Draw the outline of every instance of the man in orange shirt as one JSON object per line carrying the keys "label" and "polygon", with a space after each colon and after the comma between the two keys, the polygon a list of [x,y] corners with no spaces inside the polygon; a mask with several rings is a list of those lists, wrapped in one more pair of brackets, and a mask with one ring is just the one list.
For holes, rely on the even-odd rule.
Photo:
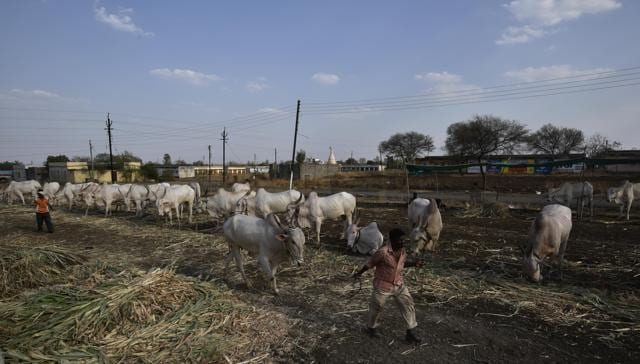
{"label": "man in orange shirt", "polygon": [[42,227],[43,221],[46,223],[47,229],[49,233],[53,233],[53,226],[49,211],[50,207],[48,198],[44,195],[41,189],[37,193],[37,197],[35,201],[36,209],[36,220],[38,229],[38,233],[42,231]]}
{"label": "man in orange shirt", "polygon": [[407,261],[407,256],[402,238],[404,232],[398,228],[394,228],[389,233],[389,243],[377,251],[355,276],[359,277],[367,270],[375,267],[374,286],[369,306],[367,332],[372,337],[377,338],[382,337],[377,329],[384,305],[389,297],[393,297],[400,308],[403,317],[407,325],[406,340],[412,343],[420,343],[421,339],[416,334],[415,330],[417,326],[414,303],[409,291],[403,282],[402,272],[404,267],[421,266],[421,261],[413,262]]}

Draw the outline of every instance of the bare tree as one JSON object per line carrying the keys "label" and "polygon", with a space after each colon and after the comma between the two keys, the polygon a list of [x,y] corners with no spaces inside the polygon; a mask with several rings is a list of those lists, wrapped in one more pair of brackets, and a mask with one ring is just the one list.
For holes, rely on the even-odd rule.
{"label": "bare tree", "polygon": [[379,152],[401,159],[405,162],[414,162],[416,158],[425,152],[432,152],[435,148],[433,138],[428,135],[413,131],[405,133],[397,133],[393,135],[387,140],[379,143]]}
{"label": "bare tree", "polygon": [[[504,120],[498,117],[490,115],[476,115],[471,120],[451,124],[447,129],[447,138],[445,144],[445,149],[449,155],[472,158],[482,164],[482,160],[491,154],[500,153],[512,153],[519,148],[526,140],[528,132],[524,125],[516,121],[510,120]],[[486,189],[486,175],[481,164],[480,168],[483,182],[483,189]]]}
{"label": "bare tree", "polygon": [[530,135],[527,142],[532,151],[550,154],[554,160],[557,156],[564,155],[568,155],[573,151],[582,151],[584,148],[584,134],[581,130],[573,128],[559,127],[550,124],[546,124],[537,131]]}
{"label": "bare tree", "polygon": [[607,152],[619,149],[623,145],[618,141],[609,141],[609,139],[601,134],[597,133],[589,138],[585,144],[585,154],[589,157],[596,157],[601,155]]}

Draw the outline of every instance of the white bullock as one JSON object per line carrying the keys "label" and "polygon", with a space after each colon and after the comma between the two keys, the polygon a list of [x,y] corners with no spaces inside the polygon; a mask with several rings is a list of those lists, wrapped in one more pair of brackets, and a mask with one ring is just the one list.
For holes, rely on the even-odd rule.
{"label": "white bullock", "polygon": [[320,245],[320,235],[322,222],[328,219],[335,220],[342,218],[346,221],[341,238],[345,237],[346,229],[353,221],[353,217],[356,207],[356,198],[352,195],[346,192],[342,192],[324,197],[319,197],[315,191],[311,191],[305,203],[298,202],[288,207],[288,218],[291,223],[302,228],[315,228],[316,236],[316,243]]}
{"label": "white bullock", "polygon": [[85,216],[87,216],[89,208],[94,204],[96,199],[95,195],[100,189],[102,186],[94,182],[83,183],[79,191],[77,194],[84,202],[86,206]]}
{"label": "white bullock", "polygon": [[124,202],[125,195],[128,190],[130,186],[129,184],[122,185],[114,184],[105,184],[100,185],[98,191],[94,192],[94,196],[96,204],[100,205],[104,205],[105,211],[105,217],[111,214],[111,205],[120,201]]}
{"label": "white bullock", "polygon": [[223,231],[229,247],[230,252],[225,259],[225,272],[227,271],[231,259],[234,258],[245,283],[250,288],[250,284],[245,274],[241,249],[246,250],[250,256],[256,257],[260,265],[272,283],[274,291],[278,295],[278,290],[275,276],[280,263],[290,260],[293,264],[302,265],[305,240],[303,232],[298,228],[291,228],[287,226],[283,226],[274,214],[269,214],[265,220],[254,216],[240,215],[235,215],[226,220],[223,226]]}
{"label": "white bullock", "polygon": [[244,182],[246,183],[237,183],[237,182],[232,185],[231,190],[233,192],[251,191],[251,186],[249,181],[248,180]]}
{"label": "white bullock", "polygon": [[417,254],[425,250],[432,251],[436,249],[440,234],[443,227],[442,218],[436,201],[432,198],[428,199],[420,198],[416,198],[408,205],[408,219],[411,225],[412,229],[410,237],[415,246],[415,253]]}
{"label": "white bullock", "polygon": [[565,206],[557,204],[546,205],[537,215],[530,228],[527,241],[525,245],[521,247],[523,255],[522,263],[524,271],[531,280],[538,282],[543,278],[540,272],[540,263],[548,256],[554,256],[559,258],[561,271],[563,258],[572,227],[571,209]]}
{"label": "white bullock", "polygon": [[57,182],[46,182],[43,187],[42,189],[43,191],[43,195],[53,202],[57,193],[60,189],[60,184]]}
{"label": "white bullock", "polygon": [[146,201],[149,197],[150,193],[150,188],[146,185],[133,184],[128,190],[125,195],[124,200],[128,210],[130,210],[131,201],[135,202],[136,208],[136,216],[142,215],[142,209],[144,208]]}
{"label": "white bullock", "polygon": [[304,196],[301,192],[294,190],[290,190],[282,192],[274,193],[267,192],[264,188],[257,189],[255,205],[256,216],[261,217],[265,217],[271,213],[279,213],[286,212],[290,204],[295,203],[304,202]]}
{"label": "white bullock", "polygon": [[160,194],[157,199],[156,204],[160,216],[164,216],[166,212],[169,216],[170,223],[172,223],[172,209],[175,210],[179,224],[182,213],[182,204],[188,204],[189,214],[188,222],[192,223],[193,208],[195,197],[195,191],[190,187],[186,185],[176,185],[164,189],[164,193]]}
{"label": "white bullock", "polygon": [[585,201],[587,201],[590,209],[590,216],[593,216],[593,192],[594,192],[592,184],[588,182],[578,183],[565,182],[558,188],[551,188],[548,192],[548,201],[562,204],[571,208],[574,198],[576,201],[576,208],[578,208],[578,201],[582,202],[582,206],[584,209]]}
{"label": "white bullock", "polygon": [[620,213],[619,218],[624,217],[624,211],[626,208],[626,220],[629,220],[630,216],[630,209],[634,199],[640,199],[640,183],[630,183],[629,181],[625,181],[622,186],[618,187],[612,187],[608,189],[607,198],[608,202],[614,202],[620,206]]}
{"label": "white bullock", "polygon": [[234,192],[229,192],[222,188],[220,188],[214,196],[207,199],[206,204],[206,209],[210,216],[217,218],[224,218],[233,215],[243,206],[241,201],[251,195],[255,196],[255,192],[246,191]]}
{"label": "white bullock", "polygon": [[356,253],[373,255],[384,243],[384,239],[383,235],[380,231],[376,222],[372,222],[365,227],[358,227],[360,220],[359,216],[356,216],[355,221],[347,227],[347,244],[350,249]]}
{"label": "white bullock", "polygon": [[150,201],[154,203],[157,201],[158,195],[163,194],[165,190],[166,189],[171,187],[169,183],[163,182],[162,183],[158,183],[149,185],[148,186],[150,193],[148,197]]}
{"label": "white bullock", "polygon": [[11,181],[5,192],[7,195],[9,200],[12,201],[14,197],[19,198],[24,206],[25,203],[24,194],[31,194],[33,199],[35,199],[37,194],[37,190],[41,188],[40,183],[34,180],[30,180],[28,181],[20,181],[22,182]]}

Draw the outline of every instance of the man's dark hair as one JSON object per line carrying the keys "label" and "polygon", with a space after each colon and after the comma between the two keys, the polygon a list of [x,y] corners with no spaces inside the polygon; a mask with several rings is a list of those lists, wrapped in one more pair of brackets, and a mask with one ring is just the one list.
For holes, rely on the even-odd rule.
{"label": "man's dark hair", "polygon": [[394,228],[389,231],[389,238],[391,241],[395,241],[399,239],[403,236],[405,235],[405,233],[402,229],[398,228]]}

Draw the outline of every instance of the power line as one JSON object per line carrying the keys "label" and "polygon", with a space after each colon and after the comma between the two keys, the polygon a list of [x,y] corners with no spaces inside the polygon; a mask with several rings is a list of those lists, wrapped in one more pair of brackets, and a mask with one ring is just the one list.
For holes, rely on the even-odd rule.
{"label": "power line", "polygon": [[[511,87],[544,83],[577,78],[587,78],[591,77],[618,73],[623,74],[630,71],[635,71],[640,69],[640,66],[633,66],[635,67],[630,67],[607,71],[597,72],[590,72],[541,80],[525,82],[495,85],[481,88],[484,90],[499,88]],[[310,107],[318,105],[328,105],[352,103],[372,102],[376,102],[390,100],[396,100],[418,98],[422,98],[429,95],[448,94],[452,93],[452,91],[433,91],[428,93],[420,95],[411,95],[391,97],[362,99],[349,101],[319,102],[314,102],[304,103]],[[468,88],[468,89],[453,91],[454,92],[464,92],[477,90],[479,88]]]}

